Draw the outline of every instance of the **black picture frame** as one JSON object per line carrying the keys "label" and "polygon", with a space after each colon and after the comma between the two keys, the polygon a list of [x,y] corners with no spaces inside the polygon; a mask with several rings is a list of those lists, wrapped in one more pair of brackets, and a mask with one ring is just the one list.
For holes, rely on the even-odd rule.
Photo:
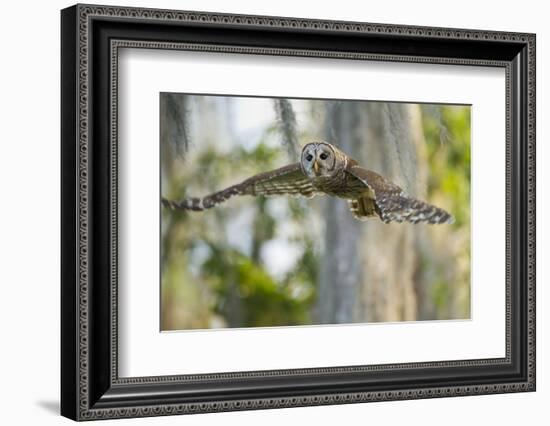
{"label": "black picture frame", "polygon": [[[83,420],[239,410],[515,392],[535,390],[535,34],[300,19],[88,5],[76,5],[61,11],[62,92],[61,143],[62,236],[61,329],[61,414],[75,420]],[[125,46],[162,49],[193,48],[246,54],[289,55],[366,60],[503,67],[506,71],[506,177],[506,236],[506,354],[505,358],[367,366],[329,366],[325,368],[177,376],[118,378],[117,362],[117,154],[116,137],[117,49]]]}

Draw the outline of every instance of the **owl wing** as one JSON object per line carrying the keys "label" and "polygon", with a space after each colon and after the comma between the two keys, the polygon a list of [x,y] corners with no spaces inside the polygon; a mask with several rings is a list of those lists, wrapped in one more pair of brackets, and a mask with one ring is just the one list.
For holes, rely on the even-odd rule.
{"label": "owl wing", "polygon": [[174,209],[200,211],[211,208],[221,203],[234,196],[241,195],[264,196],[291,195],[289,196],[302,196],[310,198],[318,193],[312,185],[310,180],[303,174],[300,163],[295,163],[273,170],[255,175],[238,184],[234,185],[222,190],[201,198],[192,197],[177,201],[162,199],[163,206]]}
{"label": "owl wing", "polygon": [[358,166],[352,166],[347,170],[351,175],[363,182],[366,187],[365,194],[357,199],[351,201],[351,208],[356,217],[360,219],[375,215],[371,212],[373,211],[384,223],[396,222],[427,223],[434,224],[451,223],[455,220],[449,213],[442,209],[425,202],[409,196],[397,185],[387,179],[376,173]]}

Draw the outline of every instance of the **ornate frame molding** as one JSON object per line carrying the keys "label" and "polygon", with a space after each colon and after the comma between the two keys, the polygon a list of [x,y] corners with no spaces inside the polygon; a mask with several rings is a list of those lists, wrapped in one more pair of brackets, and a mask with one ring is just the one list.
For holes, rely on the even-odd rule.
{"label": "ornate frame molding", "polygon": [[[82,5],[63,10],[62,44],[64,73],[73,77],[62,92],[64,118],[74,118],[71,128],[67,124],[63,130],[63,175],[73,178],[73,183],[63,183],[63,210],[67,215],[74,214],[74,225],[64,227],[62,256],[65,274],[61,290],[70,296],[62,300],[62,340],[64,358],[71,361],[62,367],[62,414],[80,420],[315,405],[528,391],[535,390],[535,36],[531,34],[300,19]],[[118,329],[117,324],[117,203],[118,197],[117,172],[118,48],[151,48],[268,55],[288,55],[378,61],[414,62],[501,67],[506,68],[506,191],[507,197],[506,234],[506,357],[502,359],[469,360],[446,362],[339,367],[183,376],[119,378],[117,364]],[[94,327],[99,314],[91,308],[93,281],[93,247],[96,239],[92,216],[99,207],[93,191],[97,185],[91,165],[93,130],[92,115],[98,111],[94,103],[98,84],[93,75],[94,48],[93,22],[125,23],[133,22],[154,28],[164,25],[203,27],[213,26],[233,29],[276,30],[297,35],[310,32],[332,35],[372,36],[416,42],[476,43],[480,46],[506,46],[506,52],[518,51],[522,53],[497,58],[459,57],[295,48],[265,47],[176,41],[109,38],[107,71],[109,98],[109,206],[104,206],[109,212],[109,317],[102,320],[110,326],[104,331],[110,346],[109,362],[105,359],[96,365],[90,360],[106,356],[97,354],[91,342],[105,339]],[[221,381],[286,377],[297,379],[312,375],[325,378],[335,375],[418,369],[445,369],[461,367],[513,366],[513,340],[519,338],[513,329],[519,315],[525,319],[525,329],[521,331],[525,344],[520,348],[527,358],[517,379],[500,382],[420,387],[401,387],[390,390],[321,392],[304,395],[293,394],[256,398],[219,398],[208,401],[140,400],[129,396],[133,386],[151,386],[152,396],[159,386],[188,383],[217,384]],[[513,297],[518,297],[518,289],[512,288],[512,278],[526,279],[520,292],[525,298],[525,312],[518,313],[512,306]],[[512,213],[514,195],[524,202],[524,222],[519,223]],[[513,278],[512,255],[520,250],[524,264]],[[516,137],[521,145],[520,158],[512,145]],[[515,124],[514,117],[525,126],[525,135]],[[104,375],[108,375],[95,384],[94,375]],[[523,225],[525,235],[515,235]]]}

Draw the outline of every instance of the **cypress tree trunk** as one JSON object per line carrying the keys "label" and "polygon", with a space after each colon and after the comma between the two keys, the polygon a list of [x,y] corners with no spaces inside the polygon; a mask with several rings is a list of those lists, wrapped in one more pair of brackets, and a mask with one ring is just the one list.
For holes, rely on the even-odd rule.
{"label": "cypress tree trunk", "polygon": [[[360,252],[363,280],[361,288],[359,317],[363,320],[372,321],[400,321],[417,319],[417,301],[415,285],[415,273],[419,259],[416,239],[423,226],[404,223],[385,224],[377,220],[372,220],[363,224],[361,231],[362,248]],[[420,162],[417,149],[421,144],[422,132],[417,115],[418,105],[370,103],[364,109],[366,117],[362,124],[362,132],[365,136],[366,143],[362,144],[359,161],[367,168],[381,167],[376,171],[397,184],[412,196],[423,196],[419,189],[425,187],[426,162]]]}
{"label": "cypress tree trunk", "polygon": [[[325,219],[325,248],[321,268],[318,297],[318,315],[320,323],[346,323],[353,322],[356,315],[359,288],[361,284],[358,252],[360,223],[354,219],[345,200],[330,197],[326,197],[323,210]],[[327,104],[326,123],[326,141],[335,141],[342,150],[353,156],[361,141],[357,131],[361,118],[360,104],[353,102],[332,102]]]}
{"label": "cypress tree trunk", "polygon": [[[418,240],[422,240],[422,225],[400,224],[385,224],[375,218],[362,223],[355,219],[349,210],[347,203],[340,199],[327,197],[323,211],[326,228],[324,249],[319,284],[317,310],[319,323],[340,323],[374,321],[397,321],[417,319],[417,299],[415,285],[415,275],[420,259],[417,248]],[[425,156],[418,153],[424,145],[418,105],[351,102],[340,103],[334,102],[327,107],[326,118],[327,125],[326,140],[334,143],[358,161],[363,167],[376,171],[399,185],[411,195],[424,196],[427,166]]]}

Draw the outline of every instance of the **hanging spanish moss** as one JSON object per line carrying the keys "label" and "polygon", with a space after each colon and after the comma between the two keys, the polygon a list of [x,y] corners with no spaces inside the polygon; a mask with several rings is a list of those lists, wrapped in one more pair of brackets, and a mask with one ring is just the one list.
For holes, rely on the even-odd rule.
{"label": "hanging spanish moss", "polygon": [[190,139],[189,124],[189,99],[187,95],[171,93],[165,93],[160,98],[160,110],[161,124],[160,128],[161,136],[161,140],[163,144],[170,147],[173,154],[183,157],[188,150],[191,143]]}
{"label": "hanging spanish moss", "polygon": [[289,159],[293,161],[299,159],[300,145],[298,139],[296,128],[297,128],[296,117],[291,104],[288,99],[274,99],[274,105],[277,117],[277,127],[282,136],[282,143],[286,149]]}

